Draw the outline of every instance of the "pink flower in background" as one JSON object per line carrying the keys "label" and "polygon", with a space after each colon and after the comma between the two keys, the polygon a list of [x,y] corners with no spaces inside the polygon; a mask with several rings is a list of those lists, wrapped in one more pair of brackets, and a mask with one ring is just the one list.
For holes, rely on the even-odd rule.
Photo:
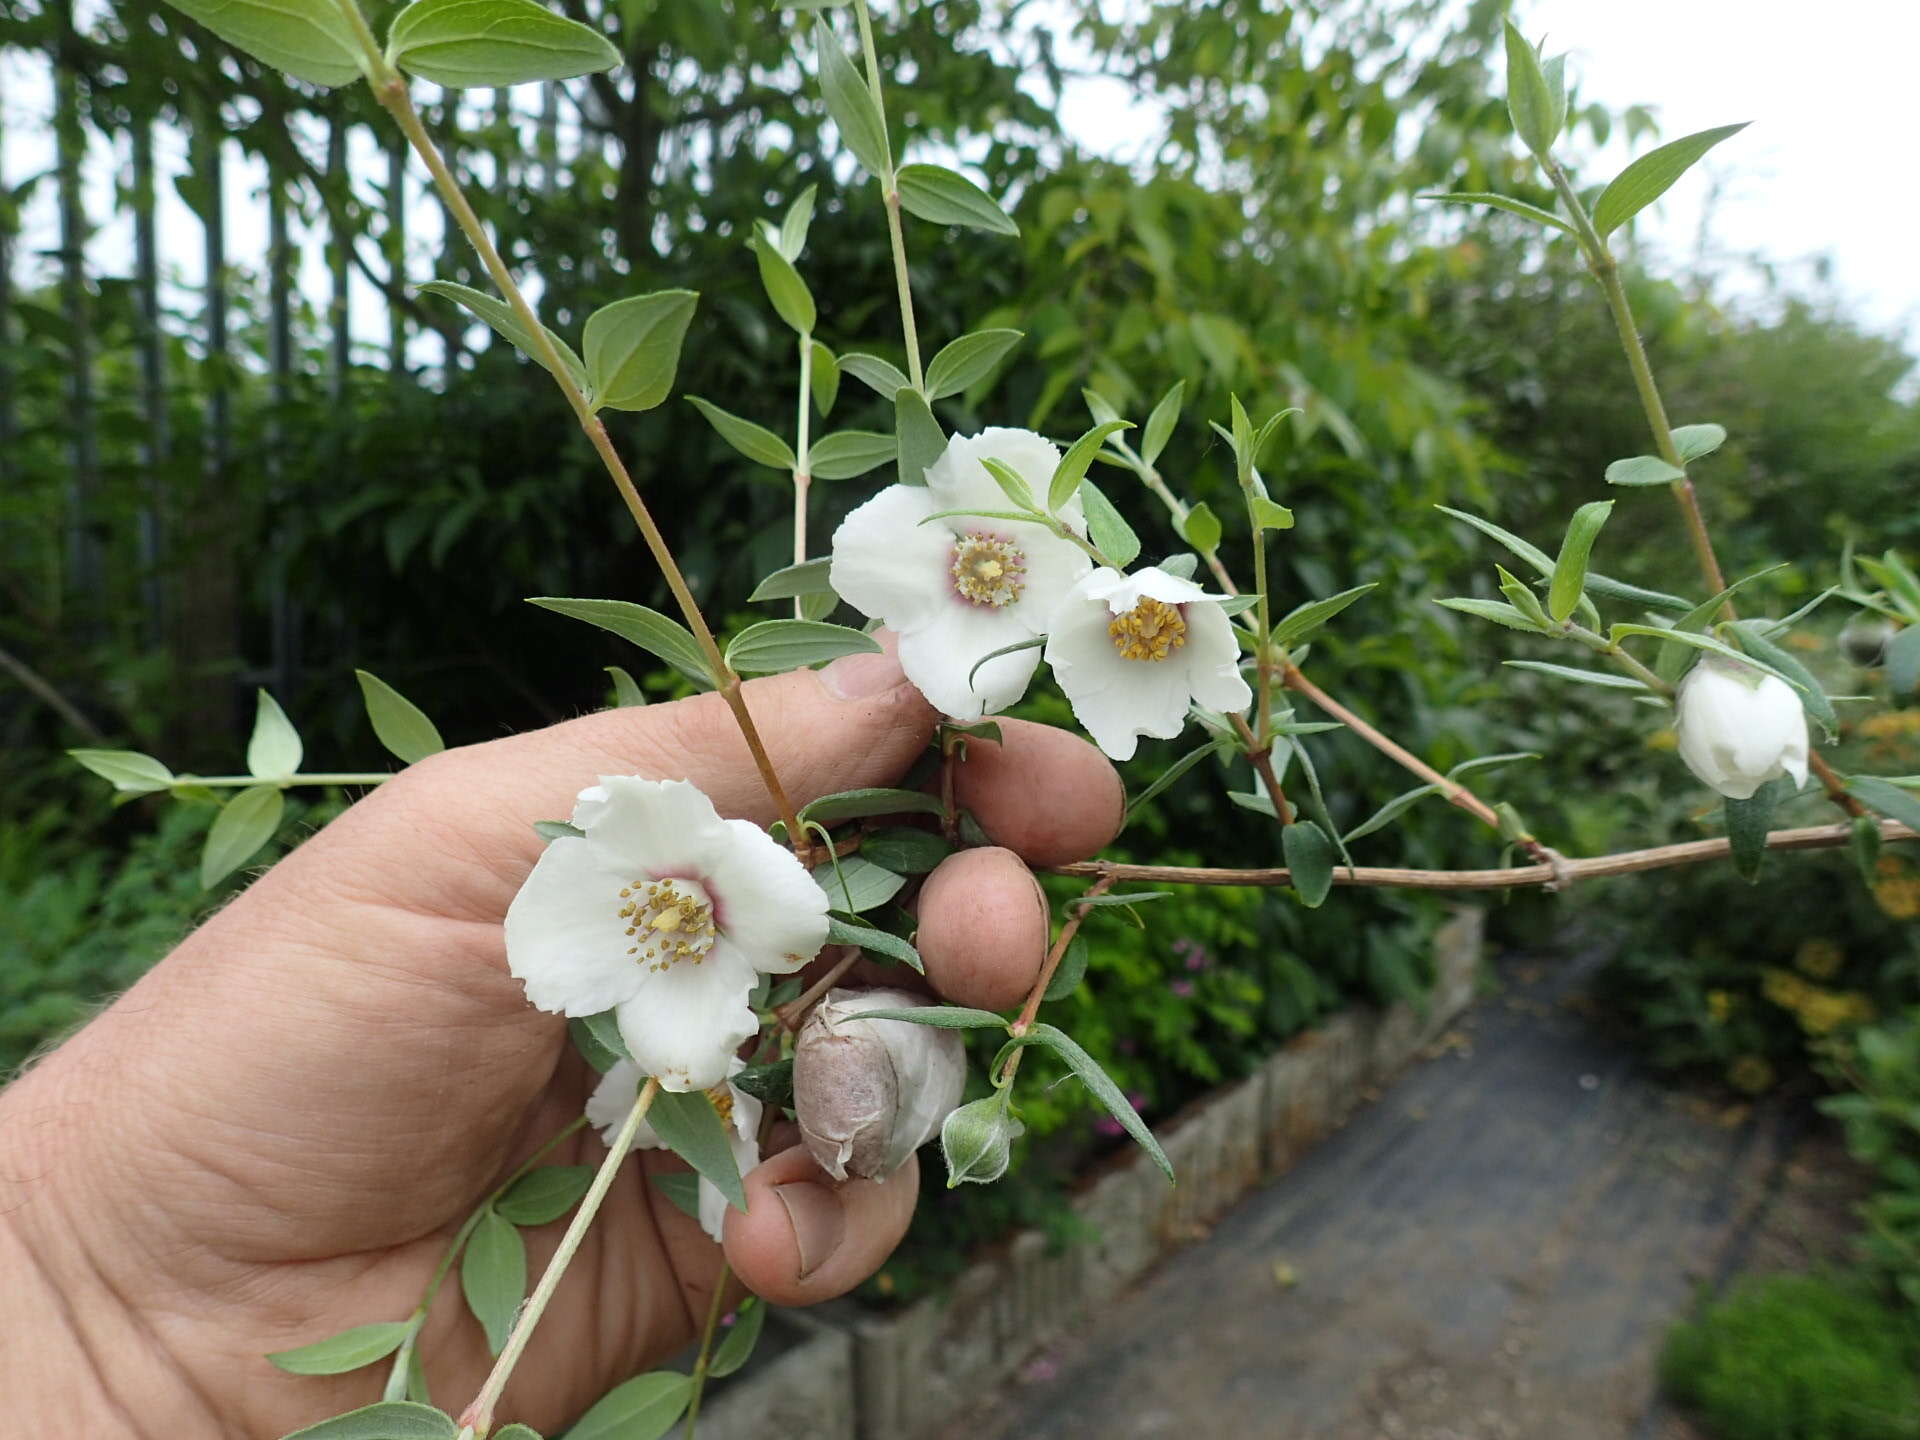
{"label": "pink flower in background", "polygon": [[1170,982],[1169,989],[1176,997],[1184,999],[1191,998],[1194,992],[1194,986],[1192,981],[1181,977]]}

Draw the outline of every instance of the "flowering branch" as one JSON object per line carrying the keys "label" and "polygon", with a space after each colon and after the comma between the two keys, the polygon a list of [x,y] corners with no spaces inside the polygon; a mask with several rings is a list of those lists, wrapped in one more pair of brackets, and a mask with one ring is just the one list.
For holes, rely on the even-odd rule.
{"label": "flowering branch", "polygon": [[802,833],[793,808],[771,763],[743,697],[739,677],[726,662],[672,552],[587,397],[571,379],[550,334],[541,324],[428,132],[412,101],[405,77],[388,64],[355,0],[334,0],[353,30],[375,98],[394,118],[428,170],[447,209],[474,248],[535,350],[533,357],[552,375],[624,501],[704,656],[716,686],[733,713],[768,792],[796,842]]}
{"label": "flowering branch", "polygon": [[460,1417],[461,1430],[457,1440],[474,1440],[492,1430],[494,1408],[561,1279],[578,1250],[620,1168],[633,1148],[638,1131],[659,1091],[658,1081],[650,1076],[644,1085],[572,1220],[536,1289],[522,1308],[511,1333],[481,1391]]}
{"label": "flowering branch", "polygon": [[[1724,837],[1639,850],[1504,869],[1476,870],[1431,870],[1379,867],[1334,868],[1333,880],[1339,886],[1433,890],[1507,890],[1537,886],[1560,888],[1579,878],[1600,878],[1711,861],[1731,854],[1731,841]],[[1049,873],[1081,877],[1212,886],[1284,887],[1293,883],[1288,869],[1238,869],[1142,865],[1096,860],[1054,867]],[[1769,833],[1765,848],[1783,850],[1842,848],[1853,840],[1851,825],[1807,827]],[[1920,839],[1920,833],[1892,820],[1878,822],[1884,843]]]}

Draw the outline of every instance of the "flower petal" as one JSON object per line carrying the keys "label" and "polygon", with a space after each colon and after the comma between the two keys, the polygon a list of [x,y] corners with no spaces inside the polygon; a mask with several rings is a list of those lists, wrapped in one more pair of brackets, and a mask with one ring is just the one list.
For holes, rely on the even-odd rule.
{"label": "flower petal", "polygon": [[596,1015],[634,996],[643,982],[644,971],[627,954],[626,921],[619,916],[619,890],[633,878],[606,849],[590,839],[567,836],[550,842],[509,907],[504,926],[509,971],[523,982],[529,1002],[541,1009],[571,1016]]}
{"label": "flower petal", "polygon": [[[927,487],[936,502],[934,508],[1003,511],[1013,508],[982,462],[989,458],[1004,464],[1025,480],[1037,503],[1044,505],[1051,479],[1062,457],[1057,447],[1034,431],[992,426],[973,436],[953,436],[939,459],[927,469]],[[1078,495],[1058,513],[1080,534],[1086,533]]]}
{"label": "flower petal", "polygon": [[587,839],[605,859],[603,863],[617,871],[624,871],[623,886],[638,878],[697,877],[726,842],[725,825],[705,793],[688,780],[654,780],[633,776],[602,776],[598,786],[590,788],[576,806],[574,823],[587,832]]}
{"label": "flower petal", "polygon": [[1011,644],[1035,637],[1016,612],[1020,606],[994,608],[957,603],[944,609],[926,629],[901,637],[898,654],[905,673],[937,709],[956,719],[975,720],[1015,703],[1025,692],[1040,659],[1038,646],[999,657],[983,665],[970,683],[969,674],[983,657]]}
{"label": "flower petal", "polygon": [[[586,1102],[584,1112],[589,1124],[599,1132],[604,1143],[610,1146],[636,1101],[639,1087],[646,1076],[629,1060],[619,1060],[603,1075]],[[659,1142],[650,1125],[643,1120],[632,1148],[658,1148]]]}
{"label": "flower petal", "polygon": [[758,974],[747,958],[723,938],[718,940],[698,964],[682,960],[661,971],[646,971],[639,992],[615,1008],[620,1032],[636,1063],[666,1089],[676,1091],[708,1089],[726,1079],[736,1049],[759,1028],[749,1001]]}
{"label": "flower petal", "polygon": [[827,896],[793,854],[751,823],[736,820],[726,822],[727,841],[717,849],[702,879],[714,903],[719,932],[759,971],[783,974],[799,968],[817,954],[827,937]]}
{"label": "flower petal", "polygon": [[1240,646],[1229,617],[1214,603],[1204,599],[1183,607],[1182,612],[1188,626],[1187,667],[1189,688],[1193,699],[1204,707],[1224,714],[1243,713],[1253,702],[1253,691],[1239,667]]}
{"label": "flower petal", "polygon": [[889,486],[849,514],[834,535],[829,575],[833,589],[859,612],[880,620],[904,634],[925,625],[950,593],[953,533],[945,522],[919,523],[940,507],[927,487]]}

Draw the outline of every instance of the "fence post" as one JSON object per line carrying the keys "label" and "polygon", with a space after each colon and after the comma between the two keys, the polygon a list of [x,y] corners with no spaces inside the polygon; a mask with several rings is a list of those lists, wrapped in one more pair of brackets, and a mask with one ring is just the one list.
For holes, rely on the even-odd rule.
{"label": "fence post", "polygon": [[292,402],[291,252],[285,184],[269,155],[267,181],[268,224],[270,415],[267,431],[268,516],[272,526],[270,596],[270,667],[275,688],[290,696],[299,676],[299,620],[291,596],[288,569],[291,557],[275,512],[287,502],[285,451],[287,445],[286,416]]}
{"label": "fence post", "polygon": [[63,317],[69,333],[68,413],[65,419],[71,437],[67,532],[67,594],[80,602],[83,628],[92,630],[90,614],[102,601],[103,566],[99,531],[97,438],[95,432],[89,301],[83,253],[88,231],[81,184],[86,142],[80,108],[80,78],[74,59],[78,44],[71,0],[62,0],[57,14],[58,32],[54,72],[55,133]]}
{"label": "fence post", "polygon": [[[351,360],[350,303],[350,263],[349,248],[353,242],[352,234],[335,228],[331,218],[333,211],[328,209],[328,229],[331,290],[329,306],[329,390],[331,399],[337,406],[345,397]],[[344,189],[347,185],[346,151],[348,124],[337,112],[330,122],[326,167],[326,184]],[[338,209],[342,217],[348,218],[348,207],[343,203]]]}
{"label": "fence post", "polygon": [[407,230],[406,221],[406,149],[403,141],[390,144],[386,209],[386,246],[389,265],[388,306],[390,332],[389,345],[389,368],[396,377],[405,374],[408,331],[405,309],[405,289]]}
{"label": "fence post", "polygon": [[140,457],[145,474],[145,495],[139,518],[138,544],[145,626],[150,643],[162,644],[166,633],[166,598],[163,574],[168,498],[166,467],[173,451],[166,381],[164,335],[160,321],[154,171],[151,117],[135,114],[131,127],[132,169],[135,246],[135,286],[139,320],[137,344],[144,431]]}

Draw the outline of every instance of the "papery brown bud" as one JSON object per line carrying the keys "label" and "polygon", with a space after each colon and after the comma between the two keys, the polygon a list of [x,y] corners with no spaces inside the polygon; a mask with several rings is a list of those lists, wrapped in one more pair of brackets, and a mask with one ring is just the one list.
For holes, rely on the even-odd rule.
{"label": "papery brown bud", "polygon": [[938,1132],[942,1122],[959,1102],[964,1087],[965,1049],[958,1031],[900,1021],[851,1018],[870,1010],[915,1008],[929,1004],[925,997],[902,990],[835,990],[811,1012],[795,1043],[793,1082],[796,1115],[811,1155],[831,1177],[885,1179],[919,1146]]}

